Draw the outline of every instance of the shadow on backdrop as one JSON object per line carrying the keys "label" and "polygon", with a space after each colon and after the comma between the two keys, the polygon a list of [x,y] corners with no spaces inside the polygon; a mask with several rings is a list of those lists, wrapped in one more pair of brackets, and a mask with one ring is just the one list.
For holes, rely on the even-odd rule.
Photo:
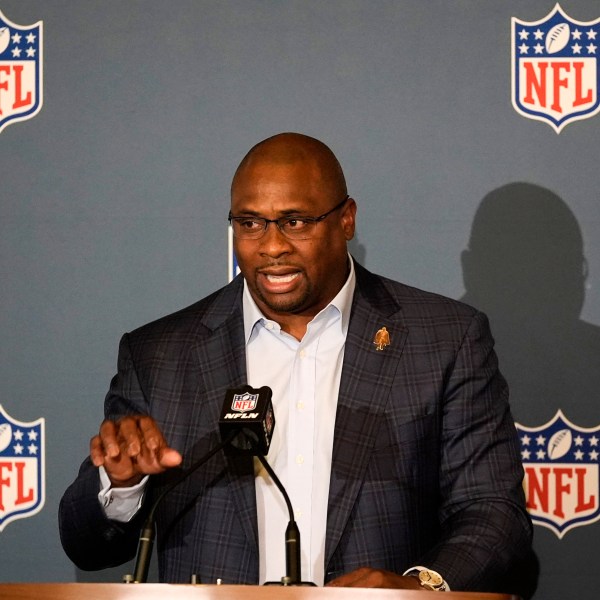
{"label": "shadow on backdrop", "polygon": [[[597,409],[592,403],[600,388],[600,328],[579,319],[585,298],[585,284],[588,273],[580,227],[571,210],[556,194],[542,187],[526,183],[512,183],[490,192],[482,201],[474,218],[468,249],[461,254],[466,293],[461,300],[487,313],[490,320],[502,371],[509,382],[512,408],[516,421],[526,426],[539,426],[550,420],[560,407],[572,422],[583,427],[598,426]],[[540,572],[537,598],[562,597],[587,597],[588,589],[578,596],[569,573],[585,567],[593,569],[590,557],[594,555],[593,526],[577,528],[560,540],[547,529],[536,527],[534,545],[537,555],[528,566],[528,577],[529,594],[535,590],[534,575]]]}
{"label": "shadow on backdrop", "polygon": [[486,312],[490,318],[503,371],[510,384],[513,411],[517,420],[526,419],[529,425],[540,425],[552,418],[561,406],[570,420],[581,426],[597,426],[592,409],[592,399],[600,388],[600,327],[580,320],[584,300],[587,269],[580,228],[572,212],[556,194],[539,186],[523,183],[513,183],[492,191],[483,200],[475,216],[468,249],[463,252],[462,261],[466,293],[462,300]]}

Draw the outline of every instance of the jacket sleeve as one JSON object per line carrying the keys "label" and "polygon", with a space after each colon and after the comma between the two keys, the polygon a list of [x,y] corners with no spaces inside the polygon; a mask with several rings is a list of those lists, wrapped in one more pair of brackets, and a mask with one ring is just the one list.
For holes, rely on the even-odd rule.
{"label": "jacket sleeve", "polygon": [[507,588],[509,574],[517,564],[527,558],[531,548],[532,526],[526,510],[522,484],[523,472],[517,434],[508,404],[508,386],[500,373],[487,318],[481,313],[476,313],[466,331],[455,360],[448,373],[443,406],[440,470],[440,504],[439,517],[441,536],[434,548],[422,557],[423,564],[441,572],[454,590],[494,591],[513,592]]}
{"label": "jacket sleeve", "polygon": [[[140,528],[145,512],[142,508],[130,522],[122,523],[110,520],[106,517],[98,499],[100,488],[100,481],[98,470],[88,457],[83,463],[75,480],[64,493],[59,506],[59,528],[62,545],[69,558],[82,570],[95,570],[121,565],[135,556]],[[124,335],[120,343],[117,374],[113,379],[105,401],[105,418],[114,419],[125,414],[146,414],[148,410],[145,399],[138,380],[134,363],[129,349],[128,336]]]}

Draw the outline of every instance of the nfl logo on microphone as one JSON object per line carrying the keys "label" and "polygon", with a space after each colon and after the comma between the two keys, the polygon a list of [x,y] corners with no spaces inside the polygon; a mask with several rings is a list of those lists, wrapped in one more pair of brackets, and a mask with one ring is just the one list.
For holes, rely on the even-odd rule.
{"label": "nfl logo on microphone", "polygon": [[237,412],[245,413],[253,410],[256,408],[259,395],[257,394],[251,394],[246,392],[242,394],[234,394],[232,402],[231,409]]}
{"label": "nfl logo on microphone", "polygon": [[42,106],[42,21],[30,26],[20,26],[7,19],[0,9],[0,132],[10,124],[32,118],[38,113]]}
{"label": "nfl logo on microphone", "polygon": [[583,428],[571,423],[559,409],[555,416],[548,422],[538,427],[528,427],[516,423],[521,445],[522,460],[525,472],[525,490],[528,510],[534,523],[549,528],[561,539],[571,528],[588,525],[600,519],[599,501],[600,497],[599,459],[600,453],[600,426],[592,428]]}
{"label": "nfl logo on microphone", "polygon": [[553,10],[541,20],[529,22],[512,17],[512,103],[517,112],[527,118],[547,122],[558,134],[570,122],[590,118],[600,111],[598,93],[600,74],[598,67],[598,43],[600,39],[600,18],[593,21],[583,22],[570,18],[557,3]]}
{"label": "nfl logo on microphone", "polygon": [[11,418],[0,404],[0,532],[13,520],[25,518],[34,515],[42,509],[45,500],[44,461],[44,419],[40,418],[36,421],[27,423]]}

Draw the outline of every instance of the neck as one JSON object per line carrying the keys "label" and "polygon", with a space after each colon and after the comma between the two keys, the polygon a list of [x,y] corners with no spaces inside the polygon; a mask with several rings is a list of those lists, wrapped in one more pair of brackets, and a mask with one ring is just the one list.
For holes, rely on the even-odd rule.
{"label": "neck", "polygon": [[281,327],[281,329],[298,340],[301,341],[306,333],[308,324],[314,317],[314,315],[309,317],[293,315],[291,319],[283,319],[279,318],[275,319]]}

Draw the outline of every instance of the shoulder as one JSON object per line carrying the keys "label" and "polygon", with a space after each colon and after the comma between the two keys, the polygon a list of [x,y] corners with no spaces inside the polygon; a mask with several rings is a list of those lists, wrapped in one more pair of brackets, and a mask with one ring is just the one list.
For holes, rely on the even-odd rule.
{"label": "shoulder", "polygon": [[369,271],[355,263],[357,278],[357,292],[366,301],[373,305],[386,306],[391,310],[401,310],[405,318],[414,315],[415,317],[424,316],[446,315],[469,319],[480,313],[476,308],[457,300],[432,292],[423,290]]}
{"label": "shoulder", "polygon": [[489,323],[486,315],[470,305],[442,295],[417,288],[368,271],[356,264],[357,283],[353,308],[354,323],[358,331],[363,327],[369,327],[373,314],[384,323],[392,323],[409,334],[408,341],[418,346],[450,345],[453,349],[459,349],[466,338],[485,341],[486,345],[493,344]]}
{"label": "shoulder", "polygon": [[172,343],[189,343],[207,336],[237,312],[241,312],[241,296],[243,288],[243,280],[238,276],[234,281],[191,305],[142,326],[128,333],[127,337],[130,344],[164,343],[168,341]]}

